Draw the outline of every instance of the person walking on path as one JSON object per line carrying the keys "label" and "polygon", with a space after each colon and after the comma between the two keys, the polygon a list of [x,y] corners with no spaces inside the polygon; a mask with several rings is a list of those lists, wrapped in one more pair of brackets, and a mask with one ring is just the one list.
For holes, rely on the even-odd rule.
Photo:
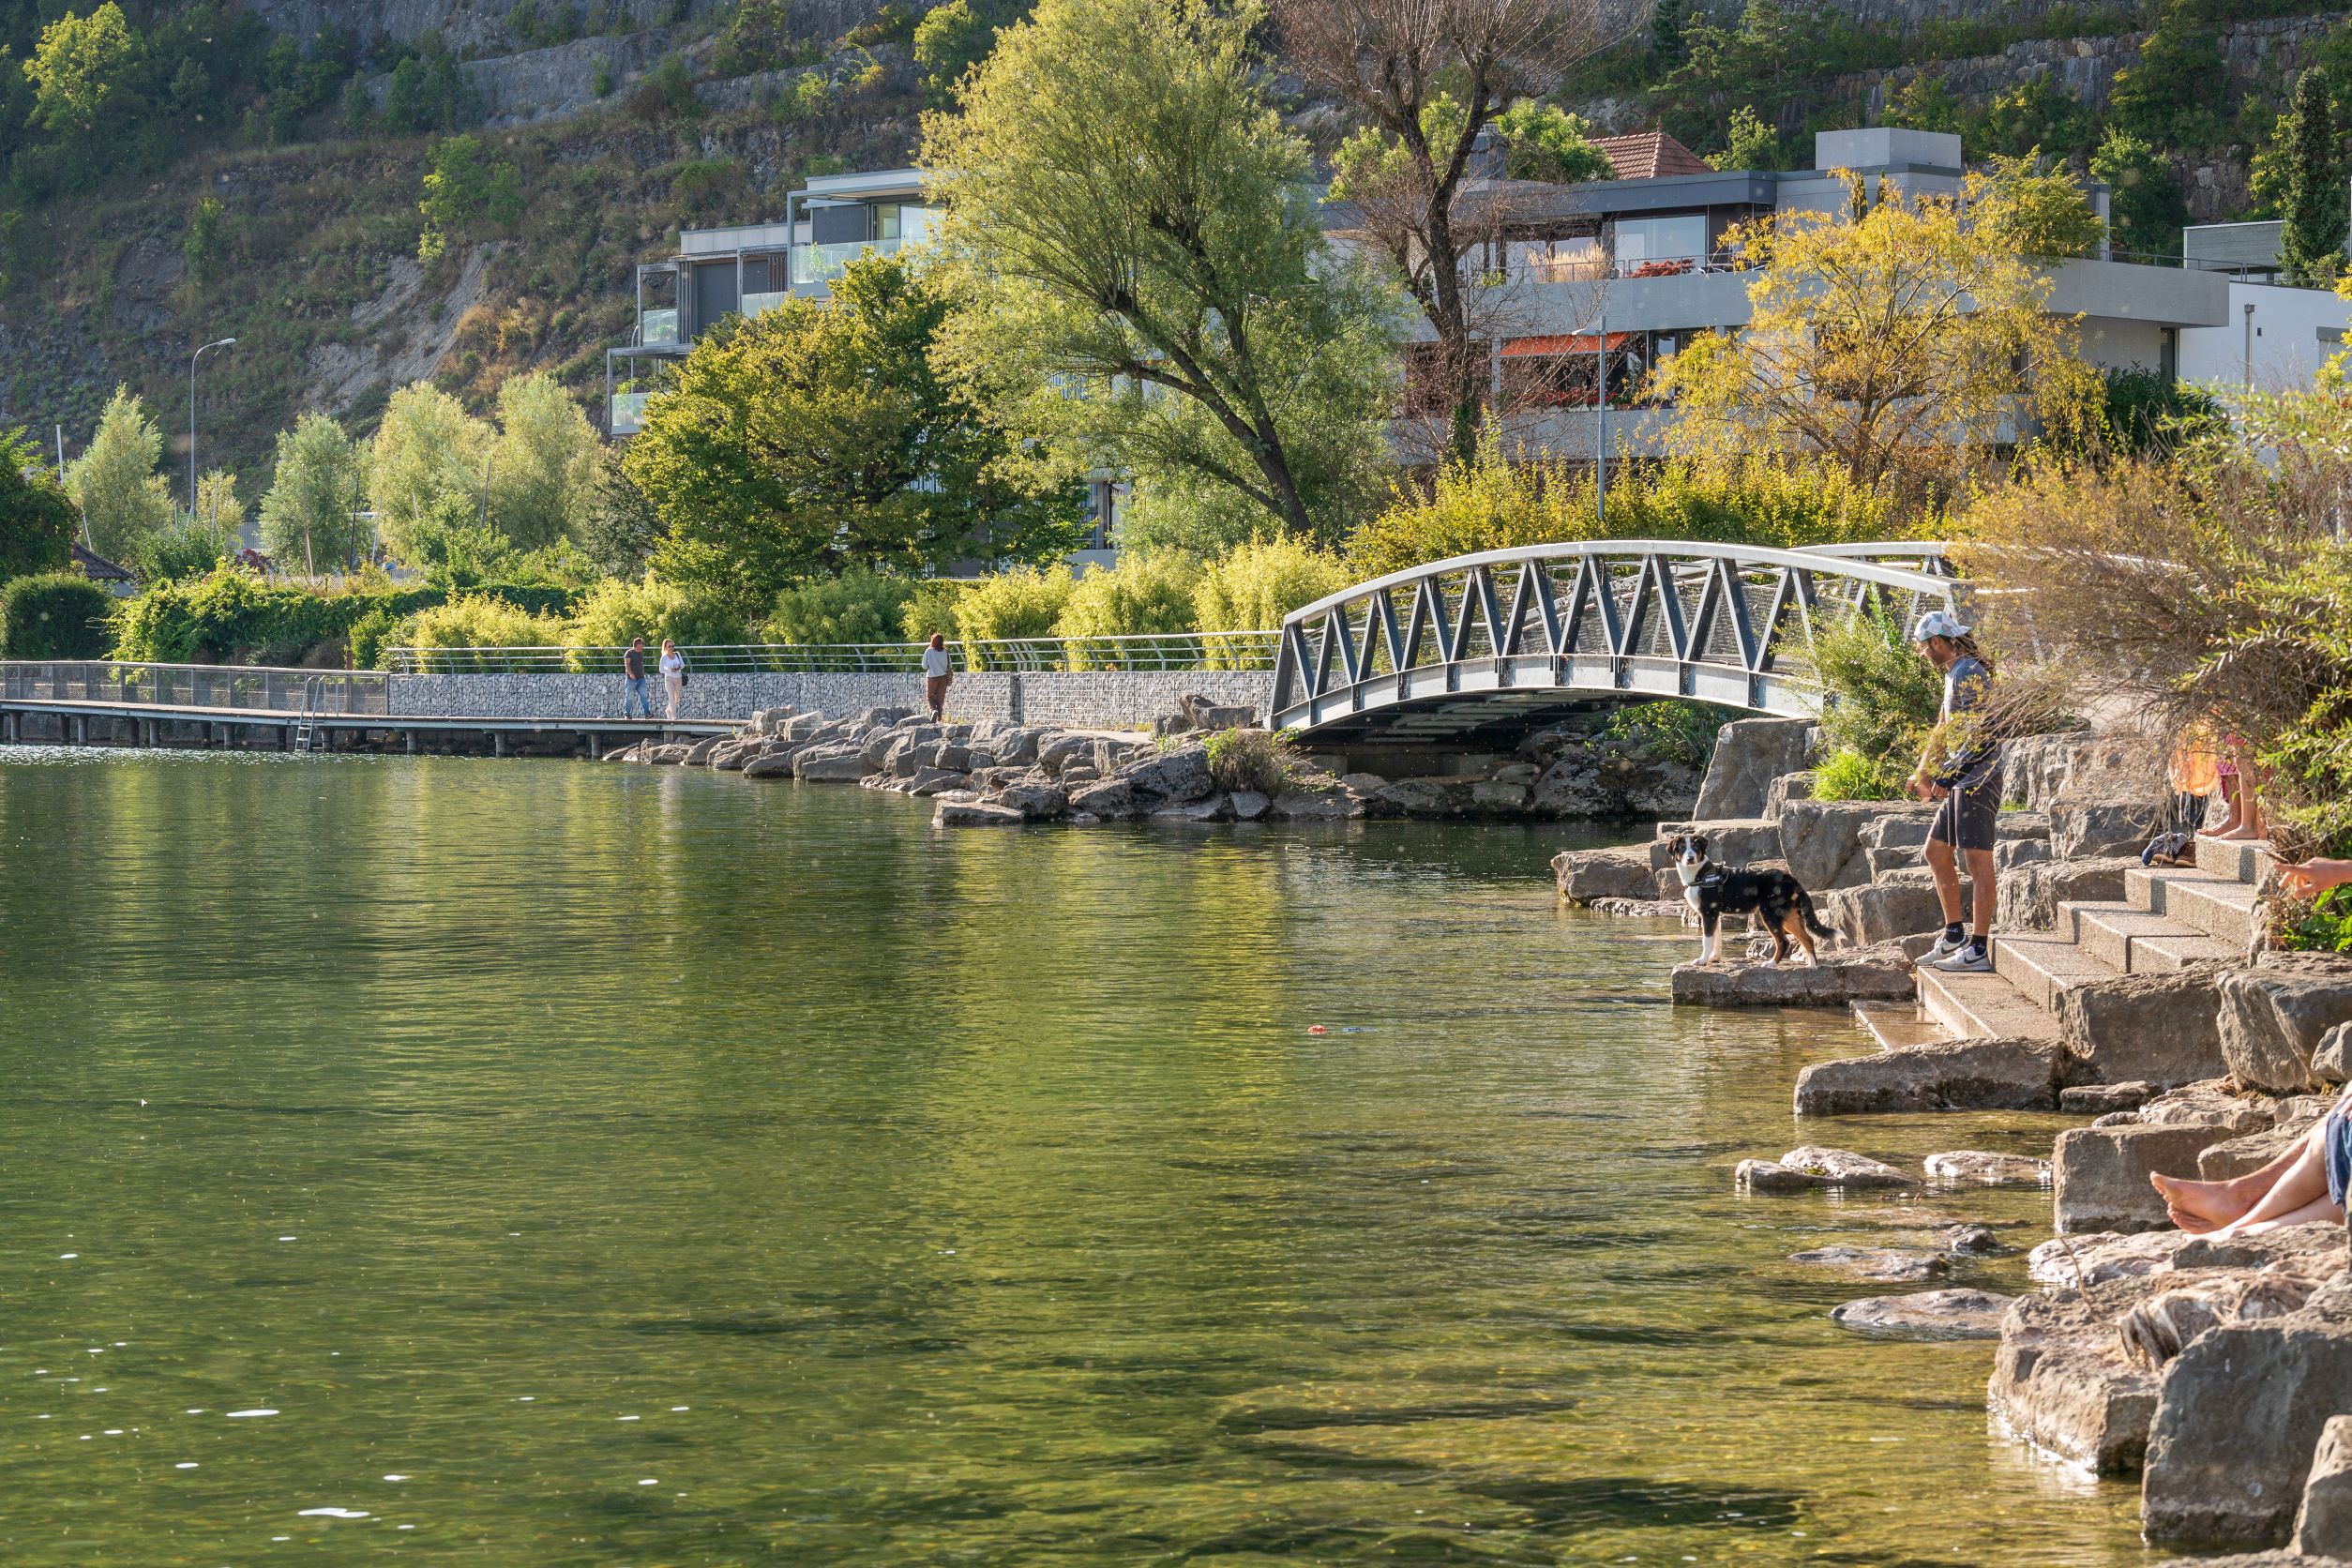
{"label": "person walking on path", "polygon": [[943,722],[944,702],[953,679],[951,658],[945,648],[942,634],[934,632],[922,656],[926,700],[935,722]]}
{"label": "person walking on path", "polygon": [[658,669],[664,680],[667,700],[666,717],[671,720],[678,719],[686,681],[686,661],[671,640],[665,638],[662,642]]}
{"label": "person walking on path", "polygon": [[[1918,618],[1909,640],[1945,677],[1936,744],[1932,742],[1907,787],[1916,798],[1940,802],[1924,848],[1947,925],[1927,957],[1937,971],[1990,972],[1989,934],[1996,904],[1995,848],[1999,803],[1999,742],[1983,733],[1983,716],[1994,676],[1967,627],[1947,611],[1931,611]],[[1959,876],[1962,856],[1972,886],[1972,923],[1964,929]]]}
{"label": "person walking on path", "polygon": [[625,680],[624,720],[638,715],[650,721],[652,715],[646,687],[645,647],[644,639],[638,637],[623,654],[623,670]]}

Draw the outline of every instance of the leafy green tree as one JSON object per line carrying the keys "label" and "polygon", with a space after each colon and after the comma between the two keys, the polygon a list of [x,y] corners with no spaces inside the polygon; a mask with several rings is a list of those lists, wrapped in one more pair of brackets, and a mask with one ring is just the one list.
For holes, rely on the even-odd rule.
{"label": "leafy green tree", "polygon": [[435,531],[446,531],[446,502],[462,502],[479,521],[491,434],[487,425],[466,413],[454,398],[421,380],[393,392],[371,447],[369,465],[369,494],[384,546],[395,559],[413,565],[423,565],[429,521]]}
{"label": "leafy green tree", "polygon": [[2288,150],[2280,244],[2282,267],[2289,282],[2310,286],[2331,286],[2344,269],[2347,221],[2346,166],[2342,137],[2335,124],[2328,82],[2322,71],[2308,68],[2299,78],[2292,103],[2280,129]]}
{"label": "leafy green tree", "polygon": [[1942,78],[1922,69],[1888,102],[1881,122],[1889,127],[1951,134],[1962,132],[1961,104],[1948,89]]}
{"label": "leafy green tree", "polygon": [[661,524],[651,504],[626,473],[621,446],[601,444],[595,456],[592,477],[576,532],[580,550],[604,575],[634,578],[641,575],[660,535]]}
{"label": "leafy green tree", "polygon": [[90,446],[67,467],[64,485],[85,518],[94,550],[115,561],[128,556],[142,537],[171,526],[173,510],[166,480],[156,471],[163,447],[159,428],[127,386],[119,385],[103,411]]}
{"label": "leafy green tree", "polygon": [[1717,170],[1778,170],[1784,161],[1780,136],[1775,128],[1763,123],[1752,107],[1745,106],[1734,111],[1728,122],[1725,150],[1710,156],[1705,161]]}
{"label": "leafy green tree", "polygon": [[2161,0],[2156,8],[2157,24],[2144,40],[2137,62],[2117,73],[2110,102],[2110,142],[2118,135],[2159,146],[2182,149],[2209,147],[2225,139],[2222,115],[2228,75],[2221,46],[2222,30],[2239,10],[2235,0]]}
{"label": "leafy green tree", "polygon": [[947,210],[942,241],[971,304],[950,324],[945,355],[1063,476],[1105,466],[1229,491],[1260,515],[1266,530],[1333,533],[1347,526],[1365,477],[1379,473],[1380,420],[1394,378],[1388,350],[1401,326],[1380,291],[1330,257],[1306,188],[1307,152],[1262,100],[1248,12],[1226,14],[1199,0],[1045,0],[1030,19],[1001,33],[996,50],[960,89],[961,115],[927,117],[924,160]]}
{"label": "leafy green tree", "polygon": [[384,108],[384,128],[396,134],[415,134],[431,128],[437,119],[431,100],[430,71],[423,60],[412,54],[400,60],[393,68],[387,83]]}
{"label": "leafy green tree", "polygon": [[62,570],[69,564],[71,545],[80,525],[77,510],[53,471],[43,463],[38,443],[21,429],[0,432],[0,580]]}
{"label": "leafy green tree", "polygon": [[974,10],[969,0],[950,0],[928,10],[915,27],[912,46],[914,62],[924,74],[926,85],[934,96],[943,100],[966,72],[987,55],[995,37],[995,27]]}
{"label": "leafy green tree", "polygon": [[784,582],[859,566],[912,574],[966,558],[1046,559],[1070,549],[1078,535],[1078,499],[1066,488],[1041,490],[1008,475],[1013,445],[961,388],[942,377],[929,354],[949,309],[944,295],[894,256],[853,262],[823,303],[800,298],[703,336],[676,372],[675,388],[652,400],[624,464],[667,529],[652,558],[664,580],[719,592],[748,611],[763,607]]}
{"label": "leafy green tree", "polygon": [[1606,153],[1591,139],[1591,127],[1579,116],[1534,99],[1523,98],[1514,101],[1495,121],[1495,128],[1508,147],[1507,171],[1511,178],[1564,183],[1577,183],[1613,178],[1614,170]]}
{"label": "leafy green tree", "polygon": [[2180,232],[2188,218],[2186,204],[2171,164],[2152,144],[2117,126],[2111,126],[2090,163],[2091,175],[2110,186],[2110,223],[2118,249],[2134,253],[2176,256],[2179,254]]}
{"label": "leafy green tree", "polygon": [[853,569],[835,578],[817,578],[783,590],[776,598],[768,626],[769,636],[781,642],[809,644],[871,644],[899,641],[904,608],[915,590],[913,581],[904,578]]}
{"label": "leafy green tree", "polygon": [[507,227],[521,216],[525,204],[519,172],[511,160],[486,156],[480,139],[469,134],[449,137],[432,147],[422,180],[424,196],[418,207],[426,221],[418,245],[419,259],[430,263],[444,254],[451,238],[462,237],[482,225]]}
{"label": "leafy green tree", "polygon": [[126,563],[146,585],[201,578],[217,567],[239,546],[236,532],[224,526],[217,527],[201,512],[193,518],[183,518],[176,526],[142,536]]}
{"label": "leafy green tree", "polygon": [[2018,254],[2044,258],[2084,257],[2095,254],[2103,236],[2103,226],[2081,185],[2066,172],[2043,170],[2037,151],[2013,158],[1994,156],[1979,203],[1979,219]]}
{"label": "leafy green tree", "polygon": [[365,458],[359,447],[332,418],[314,413],[303,415],[293,430],[278,434],[274,482],[260,505],[262,548],[287,568],[299,562],[307,572],[348,568],[361,559],[373,540],[369,522],[360,515],[365,477]]}
{"label": "leafy green tree", "polygon": [[1691,0],[1654,0],[1651,21],[1650,54],[1656,68],[1668,71],[1681,63],[1685,50],[1684,32],[1691,17]]}
{"label": "leafy green tree", "polygon": [[86,16],[68,14],[42,30],[38,44],[23,68],[36,90],[33,122],[54,135],[76,140],[90,137],[113,110],[127,102],[141,57],[140,46],[116,1],[108,0]]}
{"label": "leafy green tree", "polygon": [[544,372],[509,379],[500,389],[497,404],[501,431],[490,459],[490,520],[521,550],[536,550],[568,535],[586,505],[595,477],[598,438],[580,409],[551,374]]}
{"label": "leafy green tree", "polygon": [[188,230],[183,239],[183,254],[190,275],[201,284],[209,284],[217,279],[226,251],[225,207],[217,198],[207,195],[200,199],[190,216]]}

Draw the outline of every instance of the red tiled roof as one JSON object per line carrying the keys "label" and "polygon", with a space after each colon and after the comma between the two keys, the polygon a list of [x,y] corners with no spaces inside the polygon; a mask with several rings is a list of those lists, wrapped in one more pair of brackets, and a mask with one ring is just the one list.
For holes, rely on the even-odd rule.
{"label": "red tiled roof", "polygon": [[1615,177],[1621,180],[1713,173],[1708,164],[1678,141],[1665,132],[1654,131],[1596,139],[1595,143],[1610,160]]}

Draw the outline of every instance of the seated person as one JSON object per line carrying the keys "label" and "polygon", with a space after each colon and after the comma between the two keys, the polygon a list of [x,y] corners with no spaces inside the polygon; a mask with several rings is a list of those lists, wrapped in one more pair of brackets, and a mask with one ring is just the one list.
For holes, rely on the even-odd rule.
{"label": "seated person", "polygon": [[2231,1180],[2213,1182],[2151,1175],[2151,1184],[2164,1199],[2171,1218],[2181,1230],[2222,1238],[2257,1234],[2314,1221],[2342,1222],[2347,1184],[2352,1182],[2352,1121],[2346,1118],[2352,1104],[2352,1088],[2347,1089],[2329,1113],[2289,1150],[2260,1169]]}

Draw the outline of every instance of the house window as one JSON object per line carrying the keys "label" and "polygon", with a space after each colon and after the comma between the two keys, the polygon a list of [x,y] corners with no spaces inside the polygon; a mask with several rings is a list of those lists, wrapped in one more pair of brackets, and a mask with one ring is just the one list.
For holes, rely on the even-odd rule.
{"label": "house window", "polygon": [[1702,213],[1666,217],[1619,219],[1615,226],[1615,263],[1619,276],[1639,277],[1691,270],[1702,263],[1708,252],[1707,219]]}
{"label": "house window", "polygon": [[1548,283],[1599,280],[1607,275],[1606,259],[1598,236],[1581,236],[1515,242],[1513,261],[1532,281]]}
{"label": "house window", "polygon": [[2159,372],[2167,385],[2177,381],[2179,372],[2179,329],[2175,327],[2164,327],[2160,335],[2160,356]]}

